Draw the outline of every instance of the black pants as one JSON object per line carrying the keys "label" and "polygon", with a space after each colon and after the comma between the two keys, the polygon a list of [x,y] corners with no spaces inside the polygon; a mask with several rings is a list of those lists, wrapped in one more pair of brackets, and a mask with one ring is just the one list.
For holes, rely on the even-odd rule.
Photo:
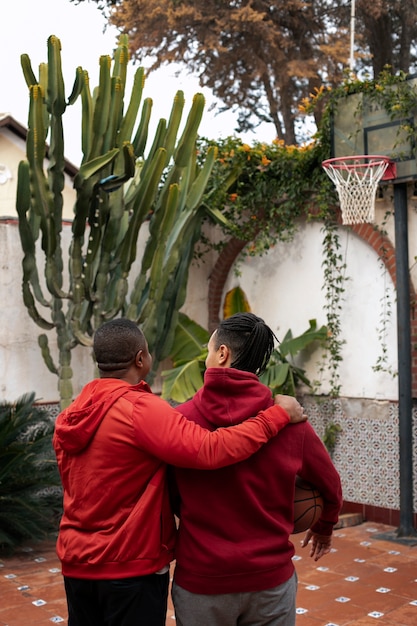
{"label": "black pants", "polygon": [[166,618],[169,577],[169,572],[161,575],[156,574],[140,577],[112,580],[88,580],[64,577],[68,608],[68,626],[165,626]]}

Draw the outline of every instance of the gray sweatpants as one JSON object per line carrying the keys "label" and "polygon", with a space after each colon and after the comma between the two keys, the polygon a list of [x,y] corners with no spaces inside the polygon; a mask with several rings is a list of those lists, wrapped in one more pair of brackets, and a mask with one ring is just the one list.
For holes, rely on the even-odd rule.
{"label": "gray sweatpants", "polygon": [[262,591],[211,595],[190,593],[173,582],[172,595],[175,610],[176,626],[295,626],[295,615],[297,583],[297,577],[295,573],[288,581],[274,588]]}

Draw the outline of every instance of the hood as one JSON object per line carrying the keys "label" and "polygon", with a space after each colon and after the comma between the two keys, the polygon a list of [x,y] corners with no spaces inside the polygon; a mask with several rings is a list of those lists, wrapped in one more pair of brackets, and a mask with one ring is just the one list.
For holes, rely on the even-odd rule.
{"label": "hood", "polygon": [[136,385],[132,385],[122,380],[111,378],[93,380],[85,386],[80,394],[71,405],[59,414],[56,421],[53,443],[55,449],[59,448],[71,454],[79,453],[88,446],[110,407],[123,395],[130,390],[136,390],[151,391],[148,385],[143,381]]}
{"label": "hood", "polygon": [[216,427],[224,427],[240,423],[246,419],[255,415],[260,411],[272,406],[273,402],[271,390],[260,382],[258,377],[254,374],[233,368],[208,368],[204,376],[204,386],[198,391],[193,400],[201,413],[210,424]]}

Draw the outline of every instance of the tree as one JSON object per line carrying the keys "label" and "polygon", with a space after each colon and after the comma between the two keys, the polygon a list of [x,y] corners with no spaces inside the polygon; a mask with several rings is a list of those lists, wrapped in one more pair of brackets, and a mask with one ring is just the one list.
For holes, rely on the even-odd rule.
{"label": "tree", "polygon": [[[179,63],[198,76],[202,85],[210,88],[223,104],[221,110],[233,108],[238,114],[238,131],[252,129],[265,120],[274,124],[277,137],[291,144],[303,139],[301,119],[297,107],[299,102],[322,85],[337,86],[348,66],[350,29],[351,0],[290,0],[286,2],[263,0],[235,0],[231,2],[210,0],[94,0],[110,21],[122,31],[129,34],[133,54],[142,62],[148,56],[153,59],[150,72],[169,62]],[[389,64],[393,72],[409,71],[415,59],[413,45],[417,36],[417,1],[389,0],[356,0],[356,49],[357,69],[366,71],[375,77]],[[314,112],[317,123],[321,112],[319,108]],[[86,0],[71,0],[78,3]]]}
{"label": "tree", "polygon": [[[368,50],[372,67],[373,77],[377,77],[388,65],[393,73],[401,71],[408,73],[416,61],[416,54],[415,45],[417,37],[417,0],[406,2],[402,0],[378,0],[371,3],[366,0],[357,0],[357,16],[358,32],[360,36],[359,49]],[[369,66],[369,57],[359,62],[359,66]]]}
{"label": "tree", "polygon": [[214,0],[184,0],[180,3],[169,0],[131,0],[104,3],[110,7],[109,20],[129,37],[132,53],[142,63],[147,56],[153,59],[151,71],[165,64],[174,62],[186,65],[187,69],[199,75],[201,86],[209,87],[222,102],[225,109],[232,108],[238,112],[238,131],[248,130],[265,121],[274,123],[277,137],[289,143],[296,143],[297,102],[316,88],[330,76],[334,80],[341,76],[347,59],[348,33],[329,28],[328,0],[289,0],[285,3],[266,0],[244,0],[229,2]]}

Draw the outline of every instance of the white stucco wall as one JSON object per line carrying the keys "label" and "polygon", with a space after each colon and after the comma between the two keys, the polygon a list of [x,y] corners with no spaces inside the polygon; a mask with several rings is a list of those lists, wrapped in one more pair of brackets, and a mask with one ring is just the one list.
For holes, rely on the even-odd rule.
{"label": "white stucco wall", "polygon": [[[3,127],[0,130],[0,169],[6,168],[6,172],[10,172],[11,178],[2,184],[0,179],[0,217],[16,217],[16,192],[19,162],[25,158],[25,143],[7,128]],[[65,187],[63,191],[64,204],[63,215],[64,219],[72,219],[73,215],[73,207],[76,197],[72,182],[69,176],[65,173]],[[45,173],[47,166],[47,162],[45,162]]]}
{"label": "white stucco wall", "polygon": [[[0,363],[3,374],[0,385],[0,400],[14,401],[24,393],[34,391],[38,400],[45,402],[56,402],[59,398],[57,386],[58,378],[46,368],[37,342],[38,334],[45,332],[30,317],[23,303],[21,286],[22,278],[21,261],[22,257],[17,224],[0,221],[0,307]],[[78,393],[83,385],[93,376],[94,366],[89,349],[78,347],[73,352],[73,377],[74,390]],[[47,333],[51,347],[56,363],[56,337],[53,331]],[[70,226],[66,224],[64,242],[69,241]],[[38,307],[46,319],[50,319],[49,311]]]}
{"label": "white stucco wall", "polygon": [[[388,326],[385,339],[388,364],[392,370],[397,370],[396,295],[390,276],[382,267],[374,250],[349,230],[340,228],[341,252],[347,264],[344,300],[341,313],[342,339],[346,341],[342,352],[343,360],[340,366],[341,395],[347,397],[397,400],[397,378],[385,372],[375,372],[373,368],[382,352],[381,341],[378,334],[384,301],[390,303],[391,313],[387,316]],[[319,326],[326,323],[321,246],[323,236],[320,223],[303,224],[292,243],[280,243],[263,257],[248,257],[237,264],[241,274],[238,278],[231,271],[225,287],[225,292],[238,284],[243,288],[248,297],[252,310],[267,321],[280,339],[290,328],[295,336],[307,329],[309,320],[315,318]],[[38,398],[47,401],[57,401],[56,377],[46,369],[36,342],[40,330],[29,317],[22,302],[21,287],[21,252],[16,222],[0,221],[0,295],[1,301],[0,358],[3,374],[0,390],[1,399],[13,400],[22,393],[34,390]],[[217,254],[211,253],[205,260],[194,264],[191,273],[185,310],[190,317],[207,327],[207,299],[208,279]],[[94,372],[89,350],[81,347],[73,352],[74,388],[76,394]],[[310,355],[306,362],[300,362],[311,380],[316,380],[322,352],[320,348]],[[68,246],[71,226],[67,225],[64,230],[64,250]],[[320,392],[328,392],[328,381],[325,376],[321,382]],[[55,339],[54,334],[50,333],[53,346]]]}
{"label": "white stucco wall", "polygon": [[[386,373],[376,372],[372,369],[382,351],[378,330],[385,300],[391,304],[391,314],[387,316],[388,324],[386,342],[388,365],[397,370],[396,305],[394,286],[388,273],[382,269],[375,251],[353,233],[342,227],[339,231],[341,247],[340,251],[347,265],[345,287],[341,313],[342,339],[347,341],[342,350],[343,361],[340,366],[341,395],[346,396],[382,399],[397,399],[397,378]],[[278,244],[263,257],[247,257],[237,263],[241,276],[230,275],[225,286],[225,292],[239,284],[247,295],[252,311],[265,319],[280,340],[290,328],[294,337],[307,330],[310,319],[316,319],[318,326],[326,324],[325,295],[323,289],[322,246],[323,234],[319,223],[302,224],[293,242]],[[307,362],[300,362],[310,380],[317,379],[317,362],[321,360],[322,350],[318,349],[312,354]],[[329,391],[328,378],[324,377],[320,389],[323,394]]]}

